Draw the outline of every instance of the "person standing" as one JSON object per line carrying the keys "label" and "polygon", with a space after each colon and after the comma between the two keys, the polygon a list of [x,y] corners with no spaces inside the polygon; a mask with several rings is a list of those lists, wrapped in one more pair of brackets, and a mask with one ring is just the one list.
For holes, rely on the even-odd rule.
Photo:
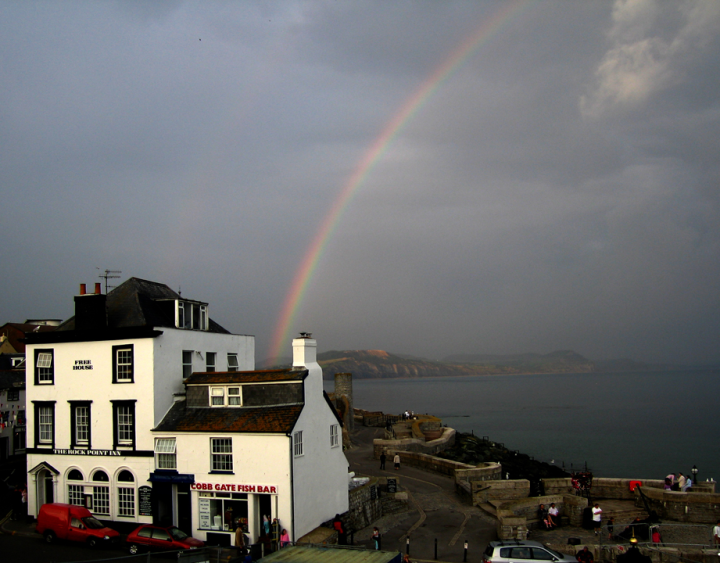
{"label": "person standing", "polygon": [[399,453],[396,453],[394,457],[394,466],[396,470],[399,470],[400,468],[400,458]]}
{"label": "person standing", "polygon": [[720,520],[718,520],[716,525],[713,529],[713,535],[714,545],[720,545]]}
{"label": "person standing", "polygon": [[592,515],[594,531],[595,535],[599,535],[601,527],[602,514],[602,510],[596,502],[594,506],[592,509]]}
{"label": "person standing", "polygon": [[686,478],[680,471],[677,481],[678,490],[685,492],[686,488]]}
{"label": "person standing", "polygon": [[608,539],[612,541],[614,534],[614,518],[610,517],[608,521],[607,527],[609,534]]}
{"label": "person standing", "polygon": [[581,563],[593,563],[594,559],[592,552],[591,553],[586,545],[583,550],[579,551],[576,555],[576,559]]}
{"label": "person standing", "polygon": [[280,537],[280,547],[283,548],[290,544],[290,540],[289,535],[286,529],[283,529],[281,534]]}
{"label": "person standing", "polygon": [[386,455],[385,451],[383,451],[380,456],[380,470],[385,470],[386,456]]}
{"label": "person standing", "polygon": [[373,528],[373,533],[372,537],[374,544],[374,549],[379,551],[380,547],[380,536],[379,529],[376,527]]}

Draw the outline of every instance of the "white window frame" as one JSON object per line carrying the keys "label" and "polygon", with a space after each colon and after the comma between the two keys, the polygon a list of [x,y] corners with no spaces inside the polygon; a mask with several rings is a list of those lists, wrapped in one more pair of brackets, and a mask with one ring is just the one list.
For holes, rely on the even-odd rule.
{"label": "white window frame", "polygon": [[133,434],[134,424],[134,408],[130,405],[118,405],[117,410],[117,437],[118,445],[132,445],[134,436]]}
{"label": "white window frame", "polygon": [[183,379],[184,379],[190,376],[193,372],[193,358],[194,350],[182,350],[182,357]]}
{"label": "white window frame", "polygon": [[239,367],[238,354],[236,353],[227,353],[227,358],[228,372],[235,372],[239,371]]}
{"label": "white window frame", "polygon": [[176,438],[156,438],[155,443],[155,465],[156,469],[177,469],[176,445]]}
{"label": "white window frame", "polygon": [[68,495],[67,500],[68,504],[80,506],[84,506],[84,485],[80,484],[77,484],[77,482],[68,483]]}
{"label": "white window frame", "polygon": [[233,472],[234,465],[233,461],[233,446],[231,437],[225,437],[223,438],[210,438],[210,464],[211,472],[218,472],[229,473]]}
{"label": "white window frame", "polygon": [[126,517],[135,518],[135,490],[134,486],[130,487],[124,486],[117,486],[117,509],[119,517]]}
{"label": "white window frame", "polygon": [[87,405],[74,405],[75,413],[75,443],[81,445],[86,445],[89,443],[90,433],[90,407]]}
{"label": "white window frame", "polygon": [[175,327],[183,329],[191,329],[207,331],[209,328],[208,305],[190,301],[176,300]]}
{"label": "white window frame", "polygon": [[304,455],[303,444],[303,431],[298,431],[293,434],[293,449],[294,457],[299,457]]}
{"label": "white window frame", "polygon": [[39,352],[37,356],[37,362],[36,366],[37,372],[37,380],[38,384],[54,384],[54,377],[53,362],[54,360],[52,352]]}
{"label": "white window frame", "polygon": [[331,449],[339,446],[339,424],[333,424],[330,428],[330,437]]}
{"label": "white window frame", "polygon": [[38,444],[51,444],[53,441],[54,415],[54,408],[51,406],[40,406],[38,409]]}
{"label": "white window frame", "polygon": [[103,485],[93,485],[93,514],[105,515],[110,516],[110,488],[108,483]]}
{"label": "white window frame", "polygon": [[206,352],[206,372],[215,372],[217,364],[217,352]]}
{"label": "white window frame", "polygon": [[210,387],[210,407],[225,407],[225,387]]}
{"label": "white window frame", "polygon": [[[119,348],[115,350],[116,354],[115,356],[116,368],[116,382],[133,382],[133,350],[131,346],[126,348]],[[122,356],[123,361],[120,360]]]}
{"label": "white window frame", "polygon": [[242,392],[240,386],[234,387],[227,387],[227,402],[229,407],[238,407],[242,406]]}

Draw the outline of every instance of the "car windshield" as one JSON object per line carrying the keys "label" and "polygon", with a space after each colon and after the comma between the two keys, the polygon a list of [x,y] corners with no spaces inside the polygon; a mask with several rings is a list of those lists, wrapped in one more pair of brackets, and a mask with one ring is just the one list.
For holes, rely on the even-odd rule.
{"label": "car windshield", "polygon": [[84,517],[83,521],[89,529],[101,529],[105,527],[100,521],[93,517]]}
{"label": "car windshield", "polygon": [[174,539],[178,541],[182,541],[189,537],[188,536],[187,534],[186,534],[178,528],[177,527],[173,527],[168,530],[173,538]]}

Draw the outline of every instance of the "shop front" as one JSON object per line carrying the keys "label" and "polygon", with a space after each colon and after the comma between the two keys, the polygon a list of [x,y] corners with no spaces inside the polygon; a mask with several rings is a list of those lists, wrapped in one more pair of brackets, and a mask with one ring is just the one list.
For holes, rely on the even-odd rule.
{"label": "shop front", "polygon": [[192,504],[196,509],[193,515],[194,527],[198,532],[193,535],[212,545],[235,545],[235,535],[239,528],[251,543],[264,542],[270,545],[277,540],[278,529],[281,525],[278,489],[277,485],[242,483],[197,482],[190,485]]}

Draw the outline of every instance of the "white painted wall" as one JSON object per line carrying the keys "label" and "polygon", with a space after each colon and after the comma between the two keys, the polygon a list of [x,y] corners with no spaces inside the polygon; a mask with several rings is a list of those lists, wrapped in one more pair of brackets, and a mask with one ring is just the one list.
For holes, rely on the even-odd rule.
{"label": "white painted wall", "polygon": [[[193,370],[206,371],[205,355],[208,351],[217,353],[216,370],[227,370],[227,352],[238,353],[239,370],[254,370],[254,336],[221,334],[161,327],[163,334],[155,338],[28,345],[26,350],[27,364],[27,446],[33,448],[35,426],[33,401],[55,401],[55,449],[68,449],[71,443],[70,412],[70,401],[91,401],[91,446],[93,450],[108,450],[113,448],[113,413],[111,400],[135,400],[135,437],[137,450],[154,451],[154,440],[151,430],[158,424],[172,404],[173,394],[184,390],[182,382],[182,350],[198,350],[203,356],[194,354]],[[56,484],[55,498],[57,502],[65,501],[67,490],[65,479],[67,467],[74,466],[81,470],[88,480],[90,470],[103,467],[111,478],[123,467],[129,467],[141,484],[145,484],[148,475],[154,468],[154,459],[150,457],[95,457],[56,455],[42,453],[28,454],[28,470],[45,460],[60,472]],[[134,344],[134,383],[112,384],[113,345]],[[34,352],[36,348],[54,350],[54,385],[35,385]],[[35,515],[37,510],[36,488],[28,482],[28,513]],[[93,370],[72,370],[76,360],[90,360]],[[137,521],[150,521],[147,516]]]}
{"label": "white painted wall", "polygon": [[[177,471],[182,474],[194,474],[196,483],[231,484],[259,484],[277,487],[277,512],[272,516],[279,518],[281,526],[291,531],[292,509],[290,462],[290,439],[285,435],[233,433],[186,433],[154,432],[155,437],[176,437]],[[221,474],[210,474],[211,463],[210,456],[210,441],[212,437],[220,438],[233,437],[233,475]],[[206,532],[200,530],[198,492],[192,489],[192,516],[193,536],[199,539],[206,540]],[[256,542],[261,516],[254,512],[252,495],[248,495],[249,508],[248,515],[251,540]],[[276,505],[273,499],[273,512]],[[234,533],[231,542],[234,546]]]}
{"label": "white painted wall", "polygon": [[330,431],[331,425],[340,424],[323,397],[322,370],[316,359],[317,344],[315,339],[293,339],[293,366],[299,367],[304,365],[308,370],[308,376],[305,381],[305,406],[293,432],[303,430],[303,456],[293,457],[294,470],[293,475],[296,525],[292,539],[296,540],[327,520],[348,510],[348,463],[342,448],[342,438],[340,429],[339,446],[331,448]]}

